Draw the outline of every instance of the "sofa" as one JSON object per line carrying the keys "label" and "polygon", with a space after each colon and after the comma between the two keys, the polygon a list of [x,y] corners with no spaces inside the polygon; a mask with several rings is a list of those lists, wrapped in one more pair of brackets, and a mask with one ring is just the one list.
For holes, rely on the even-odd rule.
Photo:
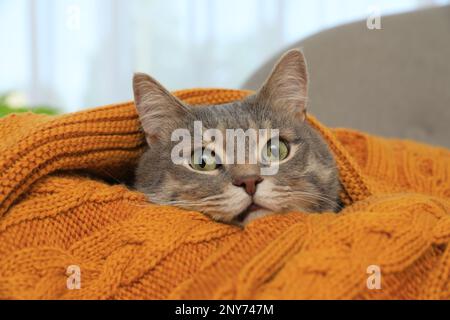
{"label": "sofa", "polygon": [[241,87],[245,89],[257,89],[269,73],[275,61],[281,53],[291,48],[302,48],[308,61],[310,74],[310,90],[309,111],[327,125],[335,127],[349,127],[384,136],[415,140],[435,145],[450,147],[450,54],[450,5],[412,12],[381,17],[381,29],[369,30],[365,20],[327,30],[295,43],[282,50],[256,70]]}

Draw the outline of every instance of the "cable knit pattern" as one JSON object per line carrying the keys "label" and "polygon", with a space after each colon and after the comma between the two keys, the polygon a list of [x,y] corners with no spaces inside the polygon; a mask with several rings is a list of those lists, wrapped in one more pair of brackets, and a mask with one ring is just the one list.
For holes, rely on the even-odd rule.
{"label": "cable knit pattern", "polygon": [[[133,103],[125,103],[60,116],[12,115],[0,120],[0,289],[0,298],[23,299],[203,299],[378,299],[393,298],[450,299],[450,154],[448,150],[407,141],[385,139],[346,129],[328,129],[310,115],[308,119],[327,140],[336,158],[345,190],[342,195],[347,207],[339,214],[306,214],[300,212],[270,216],[253,222],[244,229],[213,222],[199,213],[148,203],[143,195],[116,182],[129,176],[143,150],[144,142]],[[191,104],[223,103],[244,98],[250,92],[215,89],[197,89],[176,92],[179,98]],[[81,268],[81,290],[67,289],[67,268],[72,264]],[[373,264],[381,269],[381,290],[367,288],[367,268]]]}

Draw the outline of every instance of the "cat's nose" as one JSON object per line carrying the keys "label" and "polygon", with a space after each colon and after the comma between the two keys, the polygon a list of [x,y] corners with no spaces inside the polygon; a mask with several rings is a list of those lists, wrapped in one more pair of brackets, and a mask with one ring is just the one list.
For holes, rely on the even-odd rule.
{"label": "cat's nose", "polygon": [[249,177],[237,178],[232,181],[233,185],[240,187],[243,187],[248,194],[252,196],[256,193],[256,190],[257,184],[261,183],[264,179],[262,177],[258,176],[247,176]]}

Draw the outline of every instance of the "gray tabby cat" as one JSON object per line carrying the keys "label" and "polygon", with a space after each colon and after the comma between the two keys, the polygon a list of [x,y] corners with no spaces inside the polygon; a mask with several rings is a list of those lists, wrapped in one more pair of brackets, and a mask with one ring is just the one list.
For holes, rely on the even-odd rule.
{"label": "gray tabby cat", "polygon": [[[321,136],[309,125],[306,118],[307,86],[308,79],[306,66],[303,54],[298,50],[292,50],[285,54],[277,64],[268,79],[257,93],[243,100],[227,104],[196,107],[188,106],[172,95],[154,79],[144,74],[135,74],[133,83],[136,106],[146,138],[148,148],[140,160],[136,172],[134,187],[147,195],[150,201],[157,204],[170,205],[201,212],[215,220],[223,222],[244,225],[250,221],[268,214],[294,211],[309,212],[337,212],[340,208],[339,194],[341,187],[335,162],[327,145]],[[214,152],[185,164],[174,164],[171,158],[171,152],[176,143],[170,140],[172,132],[179,128],[186,128],[193,134],[193,121],[201,121],[204,129],[213,128],[223,131],[227,129],[279,129],[279,143],[273,145],[270,140],[262,142],[268,154],[276,154],[279,167],[277,174],[268,176],[261,175],[261,164],[220,164]]]}

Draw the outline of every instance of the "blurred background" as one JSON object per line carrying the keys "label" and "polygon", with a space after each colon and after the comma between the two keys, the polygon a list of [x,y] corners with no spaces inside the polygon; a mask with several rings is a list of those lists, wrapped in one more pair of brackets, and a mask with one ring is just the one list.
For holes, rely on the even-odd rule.
{"label": "blurred background", "polygon": [[171,90],[193,87],[225,87],[238,88],[264,62],[284,48],[319,31],[368,17],[374,9],[384,15],[416,10],[421,8],[449,4],[449,0],[387,0],[383,1],[353,0],[169,0],[0,0],[0,115],[11,109],[20,110],[32,106],[43,112],[72,112],[89,107],[124,101],[132,99],[131,79],[133,72],[140,71],[150,73]]}

